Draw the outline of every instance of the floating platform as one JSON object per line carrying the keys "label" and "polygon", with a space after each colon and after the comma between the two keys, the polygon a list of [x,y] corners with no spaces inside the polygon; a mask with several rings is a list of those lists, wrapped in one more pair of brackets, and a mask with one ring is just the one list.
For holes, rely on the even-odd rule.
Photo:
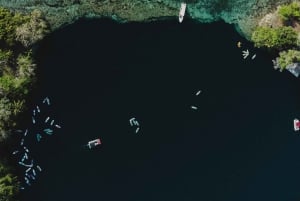
{"label": "floating platform", "polygon": [[299,131],[300,125],[300,123],[298,119],[294,119],[293,124],[294,122],[294,129],[295,131]]}
{"label": "floating platform", "polygon": [[101,145],[101,140],[99,139],[94,139],[96,140],[89,141],[87,145],[89,148],[90,149],[91,149],[99,145]]}

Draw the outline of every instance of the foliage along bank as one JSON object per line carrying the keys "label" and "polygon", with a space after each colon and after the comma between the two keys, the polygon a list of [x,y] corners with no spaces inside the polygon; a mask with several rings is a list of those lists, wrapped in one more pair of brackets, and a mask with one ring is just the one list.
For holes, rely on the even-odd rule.
{"label": "foliage along bank", "polygon": [[[40,11],[36,10],[27,15],[20,13],[13,12],[4,8],[0,8],[0,146],[5,144],[9,138],[13,129],[17,126],[16,120],[18,116],[25,108],[25,100],[35,79],[35,66],[32,55],[31,48],[36,42],[40,40],[49,32],[47,24]],[[19,190],[19,183],[16,176],[13,176],[12,171],[4,162],[6,158],[0,158],[0,201],[11,201],[16,200],[16,196]]]}
{"label": "foliage along bank", "polygon": [[291,64],[300,62],[300,1],[293,1],[292,3],[280,6],[277,9],[274,13],[270,13],[263,18],[252,34],[251,39],[256,47],[261,47],[269,49],[274,49],[278,51],[279,55],[274,61],[274,65],[281,71]]}

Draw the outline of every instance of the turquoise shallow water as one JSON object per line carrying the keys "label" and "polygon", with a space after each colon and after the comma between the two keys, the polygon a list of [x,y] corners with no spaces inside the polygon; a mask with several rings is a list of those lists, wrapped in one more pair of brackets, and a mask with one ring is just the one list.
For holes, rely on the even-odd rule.
{"label": "turquoise shallow water", "polygon": [[[63,201],[67,200],[78,201],[101,200],[155,201],[178,200],[192,201],[205,200],[209,201],[270,200],[299,200],[299,171],[300,163],[298,158],[300,138],[292,129],[292,120],[299,115],[300,110],[299,81],[287,72],[281,73],[273,70],[270,56],[265,52],[256,50],[246,41],[242,42],[251,52],[255,51],[258,57],[254,60],[243,60],[240,51],[236,46],[236,42],[243,39],[235,32],[233,27],[222,23],[206,24],[199,24],[186,20],[182,25],[174,21],[169,21],[146,24],[117,24],[108,20],[81,20],[76,23],[52,34],[40,44],[37,55],[39,82],[32,98],[32,106],[38,102],[45,96],[49,96],[52,104],[49,110],[64,127],[53,135],[40,143],[28,142],[34,156],[43,169],[38,181],[22,195],[24,201]],[[89,151],[82,147],[86,142],[99,136],[104,144],[98,149]],[[128,124],[131,117],[136,117],[141,126],[139,134]],[[191,110],[190,105],[197,105],[198,111]],[[199,90],[203,90],[199,96],[193,95]]]}

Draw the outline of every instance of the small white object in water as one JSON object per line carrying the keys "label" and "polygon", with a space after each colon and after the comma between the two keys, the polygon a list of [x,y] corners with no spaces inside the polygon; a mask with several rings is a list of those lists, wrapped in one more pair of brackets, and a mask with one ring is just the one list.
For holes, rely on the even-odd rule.
{"label": "small white object in water", "polygon": [[191,106],[192,109],[196,110],[199,109],[195,106]]}
{"label": "small white object in water", "polygon": [[21,162],[24,162],[25,158],[25,154],[22,158]]}
{"label": "small white object in water", "polygon": [[35,177],[32,175],[30,175],[33,180],[35,180]]}
{"label": "small white object in water", "polygon": [[57,128],[61,128],[61,126],[57,124],[55,124],[56,129]]}
{"label": "small white object in water", "polygon": [[35,119],[36,118],[32,117],[32,123],[35,124]]}
{"label": "small white object in water", "polygon": [[184,17],[187,4],[183,2],[182,4],[181,2],[181,5],[179,13],[179,23],[182,23]]}
{"label": "small white object in water", "polygon": [[138,127],[135,132],[135,133],[139,133],[138,132],[140,128]]}
{"label": "small white object in water", "polygon": [[133,121],[133,122],[136,126],[140,126],[139,125],[138,121]]}
{"label": "small white object in water", "polygon": [[37,132],[36,137],[38,142],[41,140],[42,136],[38,133]]}
{"label": "small white object in water", "polygon": [[50,118],[51,117],[48,117],[45,119],[45,123],[47,123]]}
{"label": "small white object in water", "polygon": [[26,166],[23,162],[19,161],[18,164],[21,165]]}
{"label": "small white object in water", "polygon": [[23,162],[19,161],[19,164],[26,167],[30,167],[30,169],[33,165],[33,163],[30,165],[24,164]]}
{"label": "small white object in water", "polygon": [[45,99],[44,97],[43,103],[47,102],[48,105],[50,105],[50,100],[47,96]]}
{"label": "small white object in water", "polygon": [[201,90],[199,90],[196,94],[197,97],[201,92]]}
{"label": "small white object in water", "polygon": [[40,113],[40,110],[39,106],[36,106],[37,112]]}
{"label": "small white object in water", "polygon": [[38,165],[36,166],[39,171],[41,172],[42,170],[40,166]]}
{"label": "small white object in water", "polygon": [[249,55],[249,50],[247,49],[246,51],[242,51],[242,55],[245,60]]}
{"label": "small white object in water", "polygon": [[31,182],[30,184],[29,180],[26,180],[26,184],[30,186],[31,186]]}
{"label": "small white object in water", "polygon": [[17,150],[12,153],[14,155],[18,153],[20,151]]}
{"label": "small white object in water", "polygon": [[135,118],[131,118],[129,121],[131,126],[133,126],[133,121],[135,121]]}
{"label": "small white object in water", "polygon": [[36,173],[34,169],[31,171],[33,171],[33,175],[36,176]]}
{"label": "small white object in water", "polygon": [[24,136],[26,136],[28,132],[28,129],[26,129],[24,133]]}
{"label": "small white object in water", "polygon": [[54,120],[52,120],[50,124],[52,126],[54,122]]}
{"label": "small white object in water", "polygon": [[24,138],[22,138],[21,141],[20,145],[23,146],[24,142]]}
{"label": "small white object in water", "polygon": [[24,146],[24,150],[28,153],[29,152],[28,148]]}
{"label": "small white object in water", "polygon": [[32,169],[31,168],[27,168],[29,169],[26,169],[25,173],[26,171],[26,175],[28,175],[27,172],[28,172]]}
{"label": "small white object in water", "polygon": [[256,58],[256,54],[254,54],[251,59],[252,59],[252,60]]}

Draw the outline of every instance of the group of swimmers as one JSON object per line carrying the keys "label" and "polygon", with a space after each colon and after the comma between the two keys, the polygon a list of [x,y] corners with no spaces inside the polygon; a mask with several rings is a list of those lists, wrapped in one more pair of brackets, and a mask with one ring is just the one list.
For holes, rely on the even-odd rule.
{"label": "group of swimmers", "polygon": [[[246,59],[249,55],[250,54],[248,48],[247,50],[243,50],[242,53],[243,59]],[[242,43],[240,41],[237,43],[237,47],[240,48],[242,47]],[[251,58],[252,60],[256,58],[256,54],[254,54]]]}
{"label": "group of swimmers", "polygon": [[[198,107],[193,105],[192,104],[191,109],[196,110],[198,109]],[[203,92],[200,90],[198,91],[197,91],[195,95],[197,96],[201,94],[199,93]]]}
{"label": "group of swimmers", "polygon": [[[12,155],[19,157],[19,159],[18,164],[23,167],[24,167],[24,177],[25,185],[21,184],[20,189],[24,190],[26,185],[31,187],[31,182],[35,180],[37,176],[37,172],[41,172],[42,170],[40,166],[36,164],[35,163],[34,159],[30,156],[30,152],[28,148],[24,145],[26,135],[27,136],[29,132],[28,128],[24,131],[20,130],[16,130],[17,133],[20,133],[24,135],[22,136],[20,144],[21,148],[18,150],[13,151]],[[62,127],[58,124],[54,124],[54,120],[53,119],[48,123],[51,117],[47,117],[45,121],[36,121],[40,118],[41,108],[37,105],[32,111],[32,123],[34,126],[38,126],[39,130],[41,125],[38,125],[39,122],[41,122],[45,124],[49,124],[47,126],[51,127],[60,128]],[[48,135],[52,135],[54,130],[52,129],[54,128],[45,128],[47,129],[43,129],[43,132]],[[36,133],[36,136],[37,142],[40,142],[42,138],[42,132],[38,132],[40,133]],[[47,96],[43,101],[44,106],[45,105],[50,106],[50,100]]]}
{"label": "group of swimmers", "polygon": [[140,129],[140,127],[139,123],[135,118],[131,118],[129,121],[129,122],[131,126],[136,126],[137,128],[136,127],[135,133],[138,133]]}

